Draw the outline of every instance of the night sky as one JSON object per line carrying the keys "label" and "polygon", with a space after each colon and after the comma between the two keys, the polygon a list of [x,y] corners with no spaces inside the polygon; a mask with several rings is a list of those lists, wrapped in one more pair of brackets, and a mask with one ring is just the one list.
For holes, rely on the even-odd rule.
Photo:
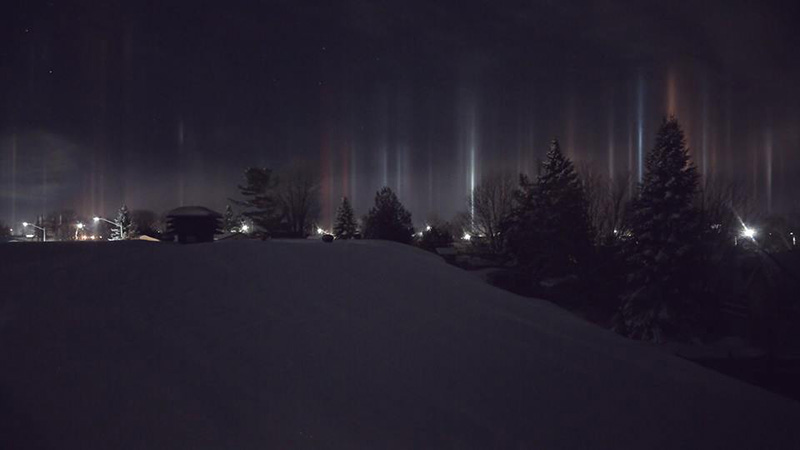
{"label": "night sky", "polygon": [[130,208],[163,211],[180,205],[201,204],[220,210],[234,197],[245,167],[257,165],[278,168],[294,159],[305,159],[322,172],[323,226],[343,194],[352,198],[358,214],[365,213],[378,187],[392,186],[419,223],[435,213],[444,220],[463,209],[471,188],[483,175],[500,170],[532,173],[554,135],[578,164],[615,177],[629,170],[638,177],[639,155],[651,147],[660,118],[673,112],[684,126],[695,162],[704,175],[741,181],[768,211],[781,212],[798,207],[800,156],[800,7],[797,2],[531,1],[515,3],[487,2],[337,2],[67,1],[5,1],[0,14],[0,219],[12,225],[56,209],[74,209],[84,216],[112,215],[124,201]]}

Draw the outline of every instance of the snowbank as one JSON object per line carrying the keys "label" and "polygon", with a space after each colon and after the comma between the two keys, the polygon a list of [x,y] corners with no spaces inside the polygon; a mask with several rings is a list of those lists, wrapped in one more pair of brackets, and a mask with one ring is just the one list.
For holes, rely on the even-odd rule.
{"label": "snowbank", "polygon": [[366,448],[707,449],[800,448],[800,405],[587,324],[549,304],[502,292],[422,251],[392,243],[361,241],[236,241],[188,246],[145,242],[0,244],[0,448],[165,448]]}

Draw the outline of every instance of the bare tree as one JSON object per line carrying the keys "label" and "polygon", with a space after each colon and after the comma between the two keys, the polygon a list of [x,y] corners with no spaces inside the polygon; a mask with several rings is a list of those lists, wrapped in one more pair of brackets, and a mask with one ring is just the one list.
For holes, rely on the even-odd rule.
{"label": "bare tree", "polygon": [[622,172],[611,178],[596,170],[591,165],[583,164],[578,167],[588,205],[588,213],[596,234],[595,238],[599,240],[610,237],[623,232],[626,208],[631,195],[631,176],[629,172]]}
{"label": "bare tree", "polygon": [[277,194],[283,217],[291,234],[297,236],[307,236],[312,225],[318,217],[320,211],[319,200],[320,181],[318,173],[312,164],[304,161],[295,161],[290,164],[279,173],[279,180],[277,188]]}
{"label": "bare tree", "polygon": [[697,197],[697,205],[704,228],[714,227],[720,234],[727,236],[738,234],[743,224],[752,224],[764,218],[763,211],[747,190],[744,183],[733,180],[706,176],[704,179]]}
{"label": "bare tree", "polygon": [[606,219],[606,226],[605,230],[606,235],[622,233],[623,231],[627,205],[632,193],[632,176],[630,172],[625,171],[615,176],[609,180],[605,215]]}
{"label": "bare tree", "polygon": [[497,173],[484,178],[474,191],[470,206],[473,213],[473,232],[486,237],[492,250],[498,253],[502,248],[502,234],[504,225],[512,213],[514,193],[516,186],[515,177],[509,173]]}
{"label": "bare tree", "polygon": [[578,164],[577,170],[581,180],[587,205],[587,211],[592,227],[596,234],[595,239],[603,235],[608,226],[608,219],[607,214],[608,208],[609,186],[609,182],[608,178],[598,171],[591,165],[586,163]]}

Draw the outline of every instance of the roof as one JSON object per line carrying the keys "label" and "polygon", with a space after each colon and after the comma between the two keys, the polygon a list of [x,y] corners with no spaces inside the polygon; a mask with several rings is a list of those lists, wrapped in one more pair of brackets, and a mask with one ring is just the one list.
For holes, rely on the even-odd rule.
{"label": "roof", "polygon": [[182,206],[172,210],[167,213],[167,218],[188,217],[206,217],[221,218],[222,215],[208,208],[201,206]]}

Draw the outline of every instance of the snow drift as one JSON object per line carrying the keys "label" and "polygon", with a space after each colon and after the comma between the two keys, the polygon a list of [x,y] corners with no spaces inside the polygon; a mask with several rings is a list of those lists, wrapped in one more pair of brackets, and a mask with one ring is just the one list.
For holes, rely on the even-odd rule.
{"label": "snow drift", "polygon": [[418,249],[385,242],[240,241],[188,246],[142,242],[22,244],[0,245],[0,448],[166,448],[532,448],[543,449],[800,448],[800,405],[584,323],[552,305],[502,292]]}

